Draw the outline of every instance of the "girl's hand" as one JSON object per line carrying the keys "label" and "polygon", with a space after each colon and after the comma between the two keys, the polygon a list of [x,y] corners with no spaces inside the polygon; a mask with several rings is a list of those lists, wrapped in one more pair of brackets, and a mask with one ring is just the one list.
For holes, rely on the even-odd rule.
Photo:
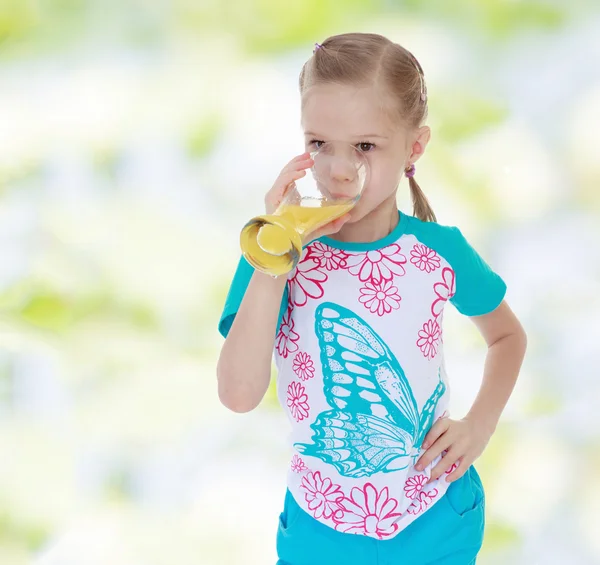
{"label": "girl's hand", "polygon": [[[310,156],[310,152],[305,152],[291,160],[282,170],[274,184],[265,197],[265,207],[267,215],[275,212],[282,200],[286,189],[290,183],[303,177],[306,173],[306,169],[310,169],[314,165],[314,161]],[[343,216],[310,233],[306,234],[303,240],[303,246],[314,240],[325,235],[337,233],[341,228],[350,218],[350,214],[348,213]]]}
{"label": "girl's hand", "polygon": [[282,200],[288,185],[294,181],[303,177],[306,173],[306,169],[310,169],[315,164],[308,151],[291,160],[281,171],[274,184],[265,197],[265,207],[267,215],[275,212]]}
{"label": "girl's hand", "polygon": [[339,232],[343,225],[351,218],[350,213],[346,213],[346,214],[338,218],[318,229],[309,233],[304,234],[303,241],[303,246],[323,236],[333,234]]}
{"label": "girl's hand", "polygon": [[435,422],[425,437],[422,447],[427,450],[420,458],[415,467],[421,471],[442,453],[442,458],[432,470],[428,483],[436,479],[446,472],[452,470],[446,478],[447,482],[455,481],[463,475],[470,466],[483,452],[492,435],[469,419],[454,420],[444,417]]}

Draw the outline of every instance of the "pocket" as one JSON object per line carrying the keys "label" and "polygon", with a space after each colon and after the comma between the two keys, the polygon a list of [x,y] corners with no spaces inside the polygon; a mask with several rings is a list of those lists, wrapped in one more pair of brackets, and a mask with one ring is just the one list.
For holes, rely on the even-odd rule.
{"label": "pocket", "polygon": [[[305,534],[299,526],[300,519],[305,512],[295,501],[288,488],[286,492],[283,511],[280,515],[276,539],[276,549],[278,558],[281,563],[289,564],[293,563],[297,565],[301,563],[306,564],[307,561],[303,557],[307,549],[305,541]],[[308,563],[312,563],[309,558]]]}
{"label": "pocket", "polygon": [[286,533],[289,533],[292,527],[295,526],[299,518],[304,511],[297,503],[294,499],[289,489],[287,489],[285,495],[283,512],[279,515],[279,528]]}
{"label": "pocket", "polygon": [[472,465],[463,476],[451,483],[443,497],[452,514],[460,519],[477,518],[483,522],[485,510],[485,494],[481,480],[473,465]]}

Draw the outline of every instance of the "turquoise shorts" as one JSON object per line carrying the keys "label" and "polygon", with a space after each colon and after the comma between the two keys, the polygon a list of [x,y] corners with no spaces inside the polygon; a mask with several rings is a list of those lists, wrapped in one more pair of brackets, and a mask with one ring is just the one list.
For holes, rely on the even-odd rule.
{"label": "turquoise shorts", "polygon": [[280,516],[277,537],[278,565],[473,565],[483,542],[485,519],[485,495],[479,475],[472,464],[463,476],[450,484],[446,493],[423,514],[393,538],[380,540],[366,536],[339,532],[319,522],[298,506],[290,492],[286,492],[283,511]]}

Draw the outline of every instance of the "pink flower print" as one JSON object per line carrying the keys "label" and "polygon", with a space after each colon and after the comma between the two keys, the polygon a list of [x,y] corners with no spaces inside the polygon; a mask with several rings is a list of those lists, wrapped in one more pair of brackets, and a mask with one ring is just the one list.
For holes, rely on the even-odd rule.
{"label": "pink flower print", "polygon": [[308,508],[312,511],[315,518],[319,520],[322,516],[327,519],[331,518],[333,514],[339,511],[338,501],[344,496],[340,486],[332,483],[331,479],[327,478],[321,478],[321,474],[318,470],[317,472],[310,472],[302,478],[301,488],[306,491],[305,499],[308,504]]}
{"label": "pink flower print", "polygon": [[430,273],[432,272],[440,266],[440,258],[435,251],[422,244],[415,244],[411,252],[411,263],[421,270]]}
{"label": "pink flower print", "polygon": [[392,284],[392,281],[382,281],[380,284],[369,281],[360,290],[361,295],[358,300],[371,312],[376,313],[381,316],[392,311],[392,309],[399,309],[401,297],[398,293],[398,288]]}
{"label": "pink flower print", "polygon": [[407,261],[406,256],[400,253],[401,247],[397,244],[392,244],[380,250],[374,250],[363,253],[349,255],[347,262],[349,268],[349,272],[353,275],[358,276],[359,280],[363,282],[367,281],[376,282],[387,280],[391,281],[395,275],[401,276],[405,274],[405,270],[404,265]]}
{"label": "pink flower print", "polygon": [[406,497],[411,499],[415,499],[422,490],[428,480],[427,476],[423,474],[419,474],[411,477],[406,480],[404,487]]}
{"label": "pink flower print", "polygon": [[350,498],[345,497],[338,501],[344,512],[333,515],[337,530],[344,532],[356,533],[381,538],[392,535],[399,528],[396,519],[402,514],[395,511],[398,505],[398,500],[389,497],[388,487],[384,487],[379,493],[371,483],[367,483],[362,490],[356,486],[352,489]]}
{"label": "pink flower print", "polygon": [[341,250],[330,247],[320,242],[316,241],[311,244],[308,248],[307,259],[312,259],[318,263],[320,268],[324,268],[329,271],[346,268],[348,255],[347,253]]}
{"label": "pink flower print", "polygon": [[302,352],[296,353],[293,363],[293,370],[296,375],[302,380],[307,380],[314,377],[315,371],[314,364],[309,354]]}
{"label": "pink flower print", "polygon": [[424,356],[429,359],[433,359],[437,352],[437,344],[441,334],[440,328],[438,324],[435,320],[428,320],[418,332],[419,337],[417,341],[417,345],[421,350]]}
{"label": "pink flower print", "polygon": [[327,274],[321,270],[320,263],[314,259],[310,258],[308,252],[304,259],[299,262],[292,277],[288,280],[290,287],[290,296],[296,306],[305,306],[309,297],[315,299],[320,298],[324,295],[323,283],[327,281]]}
{"label": "pink flower print", "polygon": [[432,304],[431,311],[435,319],[442,313],[445,302],[454,296],[455,292],[455,272],[450,268],[447,267],[442,270],[442,281],[435,283],[433,288],[437,298]]}
{"label": "pink flower print", "polygon": [[294,381],[289,384],[287,391],[287,406],[289,407],[293,417],[298,422],[308,417],[309,413],[308,397],[305,390],[305,387],[299,383]]}
{"label": "pink flower print", "polygon": [[449,414],[448,410],[444,410],[444,412],[434,421],[436,422],[443,418],[444,418],[450,415]]}
{"label": "pink flower print", "polygon": [[291,468],[293,472],[300,473],[307,470],[308,470],[308,468],[305,464],[303,460],[296,454],[294,454],[291,463]]}
{"label": "pink flower print", "polygon": [[426,492],[424,491],[420,491],[409,508],[408,507],[407,512],[415,515],[424,512],[429,505],[430,505],[439,492],[435,488],[431,490]]}
{"label": "pink flower print", "polygon": [[276,348],[279,355],[284,358],[287,358],[288,354],[298,350],[298,344],[296,343],[299,339],[299,335],[294,330],[294,321],[291,315],[293,308],[289,307],[283,316],[278,333],[276,337]]}
{"label": "pink flower print", "polygon": [[459,466],[460,462],[460,460],[458,460],[454,462],[450,468],[445,471],[446,474],[449,474],[453,472]]}

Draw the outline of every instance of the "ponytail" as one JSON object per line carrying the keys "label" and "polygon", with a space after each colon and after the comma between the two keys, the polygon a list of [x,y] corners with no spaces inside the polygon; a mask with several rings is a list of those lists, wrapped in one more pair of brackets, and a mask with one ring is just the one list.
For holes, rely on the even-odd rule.
{"label": "ponytail", "polygon": [[410,176],[408,179],[413,203],[413,215],[422,221],[427,222],[438,222],[426,196],[414,178],[414,176]]}

